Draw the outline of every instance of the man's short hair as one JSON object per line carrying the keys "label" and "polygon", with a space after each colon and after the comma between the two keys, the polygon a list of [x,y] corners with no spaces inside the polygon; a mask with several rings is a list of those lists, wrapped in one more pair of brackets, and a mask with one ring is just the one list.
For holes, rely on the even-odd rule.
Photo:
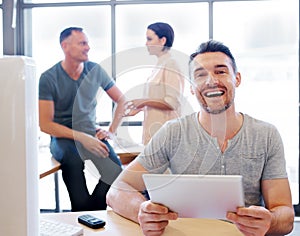
{"label": "man's short hair", "polygon": [[[190,62],[189,60],[190,69],[191,71],[191,63],[197,55],[202,54],[209,52],[221,52],[228,56],[231,60],[234,73],[237,73],[237,68],[236,64],[235,59],[232,54],[229,48],[222,43],[215,40],[210,40],[201,44],[200,45],[195,52],[190,55]],[[190,70],[190,79],[192,75],[192,74]]]}
{"label": "man's short hair", "polygon": [[71,27],[64,29],[60,34],[60,39],[59,37],[60,44],[67,38],[72,34],[72,31],[78,31],[82,32],[83,30],[83,28],[79,27]]}

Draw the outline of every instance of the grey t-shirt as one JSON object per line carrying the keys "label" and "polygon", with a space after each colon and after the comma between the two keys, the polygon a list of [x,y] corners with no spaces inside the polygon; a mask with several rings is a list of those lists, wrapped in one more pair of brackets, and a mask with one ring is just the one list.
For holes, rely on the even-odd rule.
{"label": "grey t-shirt", "polygon": [[84,68],[79,80],[74,80],[69,77],[62,67],[60,62],[56,64],[41,75],[39,83],[39,100],[50,100],[54,102],[54,121],[58,123],[74,129],[93,134],[95,133],[97,93],[100,86],[105,92],[112,87],[115,83],[99,65],[93,62],[88,61],[84,63]]}
{"label": "grey t-shirt", "polygon": [[283,144],[279,133],[273,125],[253,118],[244,114],[244,121],[242,127],[239,131],[232,139],[228,141],[228,146],[224,153],[221,152],[216,139],[210,136],[202,127],[197,119],[198,113],[194,113],[188,116],[168,122],[160,129],[137,159],[145,169],[152,173],[163,173],[168,167],[173,174],[199,174],[222,175],[242,175],[245,195],[245,202],[246,206],[253,205],[263,205],[261,190],[261,180],[281,178],[287,178]]}

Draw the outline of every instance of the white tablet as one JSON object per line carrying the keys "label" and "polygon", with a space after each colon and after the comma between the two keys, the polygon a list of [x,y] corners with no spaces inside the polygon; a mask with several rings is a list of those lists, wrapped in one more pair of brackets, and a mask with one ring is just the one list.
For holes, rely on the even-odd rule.
{"label": "white tablet", "polygon": [[144,174],[143,176],[144,182],[149,194],[151,201],[157,203],[167,206],[170,210],[178,213],[179,217],[188,218],[203,218],[226,219],[226,214],[228,211],[235,212],[237,208],[244,206],[244,196],[242,180],[242,176],[238,175],[182,175],[160,174]]}

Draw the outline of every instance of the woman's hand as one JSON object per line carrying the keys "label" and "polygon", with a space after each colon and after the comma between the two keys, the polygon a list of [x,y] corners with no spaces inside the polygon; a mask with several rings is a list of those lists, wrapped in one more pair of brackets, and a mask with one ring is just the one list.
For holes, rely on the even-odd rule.
{"label": "woman's hand", "polygon": [[129,116],[133,116],[137,114],[138,113],[144,109],[141,106],[140,108],[141,104],[141,99],[135,99],[137,100],[132,100],[125,103],[124,107],[124,111],[123,115],[124,117]]}

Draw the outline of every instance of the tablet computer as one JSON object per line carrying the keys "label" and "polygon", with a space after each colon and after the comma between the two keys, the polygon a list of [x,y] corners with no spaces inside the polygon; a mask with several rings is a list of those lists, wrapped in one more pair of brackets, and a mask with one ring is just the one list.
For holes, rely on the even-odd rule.
{"label": "tablet computer", "polygon": [[153,202],[167,206],[170,210],[178,213],[179,217],[188,218],[203,218],[226,219],[226,214],[228,211],[235,212],[238,207],[244,207],[244,196],[242,180],[242,176],[238,175],[192,175],[152,174],[144,174],[143,179],[151,200]]}

